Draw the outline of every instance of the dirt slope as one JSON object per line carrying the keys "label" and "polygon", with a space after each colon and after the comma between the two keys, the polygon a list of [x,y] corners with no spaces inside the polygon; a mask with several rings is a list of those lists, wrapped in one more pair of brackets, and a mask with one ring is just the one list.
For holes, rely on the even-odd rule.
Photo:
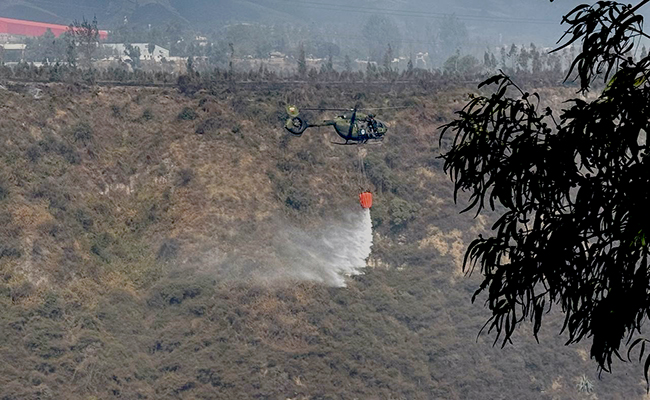
{"label": "dirt slope", "polygon": [[[185,97],[172,90],[137,88],[98,88],[62,85],[45,86],[38,100],[27,87],[9,85],[0,94],[3,116],[0,120],[0,332],[0,399],[105,399],[232,399],[236,398],[305,399],[644,398],[639,365],[616,365],[615,373],[599,379],[584,347],[564,347],[557,335],[558,316],[552,314],[538,346],[524,331],[512,347],[492,348],[492,336],[475,337],[487,317],[483,309],[468,302],[477,283],[459,272],[465,245],[490,221],[459,214],[438,156],[437,126],[450,118],[466,97],[467,88],[438,92],[330,89],[316,86],[279,91],[247,91],[227,89]],[[372,212],[376,241],[366,274],[349,278],[346,288],[334,288],[319,283],[284,279],[274,253],[277,233],[286,226],[310,232],[358,208],[357,148],[333,146],[334,133],[324,129],[308,131],[301,137],[288,136],[281,128],[286,103],[332,106],[352,105],[357,101],[366,106],[413,105],[411,109],[383,111],[379,117],[393,127],[384,145],[365,148],[364,162],[376,200]],[[591,381],[594,392],[580,392],[578,382]]]}

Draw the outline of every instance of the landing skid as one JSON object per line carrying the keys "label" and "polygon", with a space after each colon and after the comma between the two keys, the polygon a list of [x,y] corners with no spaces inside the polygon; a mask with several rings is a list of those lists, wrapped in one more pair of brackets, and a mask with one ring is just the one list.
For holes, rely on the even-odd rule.
{"label": "landing skid", "polygon": [[333,142],[333,141],[330,143],[337,145],[348,145],[346,146],[355,145],[367,145],[365,144],[372,145],[381,145],[383,140],[383,138],[379,138],[381,139],[368,139],[364,141],[347,141],[343,143],[339,142]]}
{"label": "landing skid", "polygon": [[342,143],[338,142],[332,142],[330,143],[337,145],[350,146],[359,145],[363,143],[357,142],[350,142],[352,143],[346,142]]}

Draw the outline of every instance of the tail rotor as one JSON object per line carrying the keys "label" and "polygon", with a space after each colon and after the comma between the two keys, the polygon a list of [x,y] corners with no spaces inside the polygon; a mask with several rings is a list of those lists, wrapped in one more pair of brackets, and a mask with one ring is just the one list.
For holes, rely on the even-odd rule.
{"label": "tail rotor", "polygon": [[307,122],[303,119],[298,117],[299,115],[299,109],[294,105],[289,105],[286,109],[287,113],[289,116],[286,121],[285,125],[285,129],[291,133],[295,135],[301,135],[305,131],[308,126]]}

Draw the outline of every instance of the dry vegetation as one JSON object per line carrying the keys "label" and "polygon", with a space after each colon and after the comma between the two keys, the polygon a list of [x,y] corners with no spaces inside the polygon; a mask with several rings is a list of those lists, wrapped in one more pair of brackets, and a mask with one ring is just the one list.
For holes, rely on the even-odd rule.
{"label": "dry vegetation", "polygon": [[[475,337],[487,314],[469,302],[476,281],[459,275],[459,259],[467,242],[490,222],[459,215],[438,156],[437,126],[447,121],[466,98],[466,88],[424,93],[418,89],[354,91],[304,85],[287,91],[221,90],[184,96],[171,89],[96,87],[46,84],[39,100],[20,84],[0,91],[3,117],[0,121],[0,365],[0,399],[355,399],[524,399],[642,398],[646,391],[637,365],[617,365],[615,373],[598,380],[594,365],[581,347],[563,347],[555,314],[537,345],[525,334],[506,349],[492,348],[490,336]],[[268,264],[278,223],[307,227],[357,206],[357,149],[330,145],[335,133],[325,129],[309,131],[298,139],[281,130],[286,103],[341,107],[357,102],[367,106],[414,105],[412,109],[383,111],[379,117],[393,127],[384,146],[367,146],[366,169],[376,196],[373,212],[375,243],[367,274],[350,279],[348,288],[330,288],[309,282],[261,281],[274,270]],[[595,392],[579,392],[580,378],[592,381]]]}

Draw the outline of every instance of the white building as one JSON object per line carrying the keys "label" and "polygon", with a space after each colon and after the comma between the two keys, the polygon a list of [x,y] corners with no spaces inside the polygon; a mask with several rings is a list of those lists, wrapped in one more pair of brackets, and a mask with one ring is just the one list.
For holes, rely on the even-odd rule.
{"label": "white building", "polygon": [[415,67],[422,68],[426,68],[427,66],[427,60],[429,56],[428,52],[419,52],[416,54],[415,63]]}
{"label": "white building", "polygon": [[[169,59],[170,55],[170,51],[157,45],[154,45],[152,50],[150,53],[150,45],[146,43],[135,43],[130,46],[140,49],[140,60],[149,60],[159,62],[164,58]],[[104,44],[104,49],[111,49],[116,52],[118,57],[122,59],[128,58],[126,51],[126,44]]]}

